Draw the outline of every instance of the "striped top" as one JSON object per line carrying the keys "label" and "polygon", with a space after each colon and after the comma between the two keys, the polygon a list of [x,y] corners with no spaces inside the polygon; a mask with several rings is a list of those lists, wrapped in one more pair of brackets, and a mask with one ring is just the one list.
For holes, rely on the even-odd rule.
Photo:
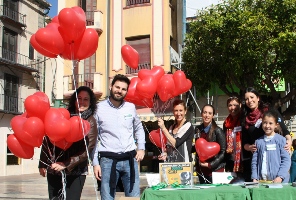
{"label": "striped top", "polygon": [[131,103],[124,101],[118,108],[114,106],[109,99],[107,99],[97,104],[97,108],[96,112],[94,116],[97,120],[98,132],[98,136],[100,141],[100,145],[96,145],[94,152],[93,165],[99,165],[98,158],[98,152],[104,152],[123,153],[135,150],[137,147],[135,143],[135,139],[137,141],[138,149],[145,150],[145,133],[143,128],[142,123],[136,113],[135,105]]}

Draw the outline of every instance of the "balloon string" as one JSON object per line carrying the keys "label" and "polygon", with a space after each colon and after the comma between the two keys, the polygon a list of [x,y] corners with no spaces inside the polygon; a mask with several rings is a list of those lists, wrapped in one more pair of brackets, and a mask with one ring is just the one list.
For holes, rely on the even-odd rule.
{"label": "balloon string", "polygon": [[[207,179],[205,177],[201,169],[202,168],[199,168],[200,172],[200,173],[196,171],[198,175],[200,175],[204,180],[206,184],[207,181],[210,185],[212,183]],[[201,167],[200,163],[199,166]]]}
{"label": "balloon string", "polygon": [[[160,115],[164,116],[165,112],[165,111],[168,107],[173,99],[174,98],[170,98],[170,99],[166,101],[162,107],[164,108],[158,112],[161,114],[157,114],[157,111],[155,114],[160,116]],[[165,152],[164,145],[165,145],[164,143],[162,131],[160,128],[160,136],[161,148],[162,152],[161,153],[159,149],[158,149],[161,154],[163,154]],[[175,151],[176,150],[179,155],[185,160],[185,157],[180,153],[176,147],[172,146],[172,149],[173,147]],[[155,95],[153,98],[153,106],[156,107],[154,106],[158,103],[156,103],[156,99],[157,99]],[[145,123],[143,124],[145,125],[147,132],[149,133],[149,137],[150,135],[150,133],[147,128],[145,124]],[[153,141],[152,142],[156,145],[155,141],[154,141],[153,137],[150,137],[148,138],[152,138]],[[147,106],[145,107],[149,108],[147,104],[146,104],[144,100],[143,103]],[[171,142],[169,138],[166,139],[172,144],[172,140]]]}
{"label": "balloon string", "polygon": [[[154,140],[153,137],[150,137],[150,133],[148,129],[145,124],[144,122],[144,126],[146,130],[149,134],[149,138],[153,139],[152,140],[152,142],[155,146],[156,144]],[[162,153],[159,149],[158,147],[157,150],[161,153]]]}

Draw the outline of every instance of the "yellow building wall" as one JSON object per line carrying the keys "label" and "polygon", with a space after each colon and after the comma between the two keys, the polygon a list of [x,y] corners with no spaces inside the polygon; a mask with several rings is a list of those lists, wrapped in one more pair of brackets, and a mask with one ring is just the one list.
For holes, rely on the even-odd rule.
{"label": "yellow building wall", "polygon": [[[120,0],[99,0],[97,3],[97,10],[102,11],[102,27],[103,31],[99,38],[98,48],[96,52],[96,72],[101,73],[102,75],[102,81],[101,86],[104,97],[107,94],[110,80],[113,76],[119,73],[121,74],[125,74],[125,64],[121,57],[121,65],[116,72],[113,68],[113,61],[114,51],[117,51],[117,56],[120,49],[113,49],[113,42],[114,38],[120,37],[122,46],[126,44],[126,38],[141,36],[150,36],[151,66],[156,65],[153,59],[153,45],[153,41],[157,41],[154,44],[158,44],[154,48],[162,48],[163,60],[161,64],[166,72],[170,71],[170,55],[169,48],[172,35],[171,8],[168,0],[150,0],[150,5],[140,6],[126,7],[126,0],[121,0],[121,19],[117,19],[122,21],[121,30],[121,34],[115,33],[112,32],[114,24],[113,25],[114,20],[112,15],[114,15],[113,4],[117,4]],[[155,10],[153,10],[153,3],[156,3],[162,6],[162,8],[157,7],[157,10],[161,10],[162,14],[162,18],[156,20],[162,20],[162,31],[161,42],[158,34],[156,40],[153,34],[153,14],[155,14]],[[64,75],[72,75],[72,62],[64,60]],[[68,7],[78,6],[78,1],[66,0],[64,5]],[[108,38],[109,43],[106,42]],[[118,45],[116,48],[120,48]]]}

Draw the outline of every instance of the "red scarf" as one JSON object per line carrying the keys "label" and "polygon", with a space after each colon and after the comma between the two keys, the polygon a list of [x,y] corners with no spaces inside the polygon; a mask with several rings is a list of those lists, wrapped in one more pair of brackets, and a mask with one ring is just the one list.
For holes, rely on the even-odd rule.
{"label": "red scarf", "polygon": [[247,129],[251,126],[255,125],[255,123],[256,123],[258,119],[262,118],[262,113],[257,107],[256,109],[249,113],[246,117],[245,128]]}
{"label": "red scarf", "polygon": [[[227,146],[226,152],[230,154],[232,154],[234,150],[233,140],[232,133],[234,129],[234,127],[236,127],[240,126],[239,114],[235,119],[232,117],[233,116],[229,114],[225,121],[226,132]],[[233,172],[237,172],[242,170],[241,166],[240,168],[241,154],[241,131],[239,131],[235,133],[236,141],[236,146],[234,154],[234,165]]]}

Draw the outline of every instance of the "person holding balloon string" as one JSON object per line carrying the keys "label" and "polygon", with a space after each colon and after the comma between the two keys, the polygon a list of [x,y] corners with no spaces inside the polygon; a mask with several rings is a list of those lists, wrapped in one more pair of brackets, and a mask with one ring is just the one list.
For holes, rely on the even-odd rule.
{"label": "person holding balloon string", "polygon": [[[78,141],[74,142],[70,145],[65,142],[64,149],[62,145],[55,146],[56,142],[51,142],[48,136],[44,138],[41,151],[39,166],[40,175],[44,177],[47,175],[49,199],[59,199],[62,195],[66,196],[66,199],[73,200],[79,200],[81,196],[82,191],[88,172],[88,156],[92,156],[91,155],[96,143],[98,133],[96,121],[93,115],[96,110],[96,98],[93,92],[89,87],[81,86],[71,95],[69,102],[68,110],[72,116],[80,114],[81,118],[88,121],[90,125],[90,130],[84,138]],[[87,145],[87,150],[85,145],[85,144]],[[62,194],[64,191],[66,194]]]}
{"label": "person holding balloon string", "polygon": [[194,129],[191,123],[187,121],[185,117],[187,110],[184,100],[175,100],[173,103],[173,112],[175,119],[173,126],[172,124],[168,130],[165,126],[164,121],[160,118],[158,118],[158,125],[166,138],[167,142],[166,148],[163,148],[164,152],[158,156],[158,159],[170,162],[192,162],[191,150],[192,148],[192,143],[194,135]]}
{"label": "person holding balloon string", "polygon": [[196,170],[198,174],[200,184],[208,183],[212,183],[212,172],[224,172],[225,166],[226,137],[223,131],[216,123],[213,118],[215,114],[215,110],[213,106],[207,103],[202,109],[201,115],[202,119],[202,123],[196,127],[196,138],[195,149],[197,153],[197,160],[200,162],[196,162]]}

